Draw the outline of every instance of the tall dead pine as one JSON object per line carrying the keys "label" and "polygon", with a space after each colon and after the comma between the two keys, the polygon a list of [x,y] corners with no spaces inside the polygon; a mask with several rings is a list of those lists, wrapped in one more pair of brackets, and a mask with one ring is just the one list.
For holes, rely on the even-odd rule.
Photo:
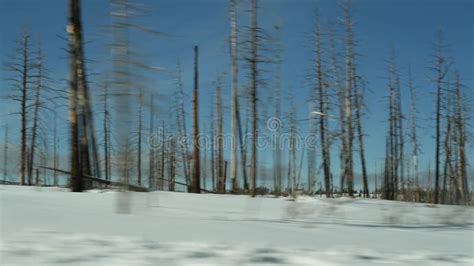
{"label": "tall dead pine", "polygon": [[257,64],[258,60],[257,55],[257,50],[258,46],[257,41],[257,32],[258,28],[257,19],[257,0],[251,0],[251,10],[250,37],[250,54],[249,58],[250,72],[250,81],[249,98],[251,125],[251,152],[250,165],[251,195],[254,196],[256,195],[257,173],[257,106]]}
{"label": "tall dead pine", "polygon": [[437,41],[435,49],[435,67],[434,65],[435,77],[436,103],[435,110],[435,186],[433,198],[433,202],[436,204],[439,203],[440,181],[440,166],[441,144],[441,123],[442,99],[443,95],[442,94],[443,88],[446,82],[447,68],[447,63],[446,58],[444,54],[444,46],[443,31],[438,31]]}
{"label": "tall dead pine", "polygon": [[349,196],[353,197],[353,148],[354,130],[352,118],[353,104],[352,100],[353,94],[354,72],[353,74],[354,66],[354,59],[355,57],[354,52],[353,23],[351,13],[350,1],[346,0],[343,5],[344,17],[345,39],[345,80],[344,99],[345,117],[346,139],[346,144],[347,144],[345,152],[344,165],[345,166],[344,173],[347,184]]}
{"label": "tall dead pine", "polygon": [[71,183],[72,192],[81,192],[83,189],[82,168],[80,164],[79,145],[78,114],[77,115],[78,109],[78,79],[77,62],[79,59],[79,40],[78,36],[80,29],[80,4],[79,0],[69,0],[69,23],[67,29],[69,37],[70,70],[69,77],[69,84],[70,88],[69,93],[69,116],[70,138],[70,161]]}
{"label": "tall dead pine", "polygon": [[230,0],[230,8],[229,12],[230,16],[230,48],[231,70],[231,77],[232,81],[231,86],[231,144],[230,167],[230,176],[232,183],[232,189],[234,192],[238,190],[237,173],[237,169],[238,163],[237,156],[238,120],[237,122],[238,110],[238,93],[237,80],[238,76],[237,57],[237,15],[236,17],[237,9],[237,0]]}
{"label": "tall dead pine", "polygon": [[190,192],[195,193],[200,193],[200,163],[199,159],[200,155],[199,142],[198,114],[198,46],[194,46],[194,87],[192,100],[193,116],[193,174],[191,183]]}

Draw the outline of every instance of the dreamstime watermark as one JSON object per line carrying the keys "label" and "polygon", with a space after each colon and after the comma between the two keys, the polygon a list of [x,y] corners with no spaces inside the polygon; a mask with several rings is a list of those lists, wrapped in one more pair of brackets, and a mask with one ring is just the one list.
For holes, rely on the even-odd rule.
{"label": "dreamstime watermark", "polygon": [[[303,134],[299,133],[283,132],[282,127],[282,120],[271,116],[266,122],[266,129],[260,129],[257,133],[256,146],[257,150],[265,150],[270,149],[274,150],[279,149],[281,150],[294,149],[298,150],[308,148],[315,148],[318,142],[318,137],[314,134]],[[222,141],[222,148],[226,150],[234,148],[240,148],[241,142],[245,148],[253,144],[253,137],[250,132],[234,138],[230,133],[224,133],[219,137],[201,133],[197,137],[197,144],[200,150],[211,150],[212,147],[216,148],[218,142]],[[192,147],[194,144],[193,136],[189,135],[174,133],[164,132],[160,128],[157,133],[153,134],[148,137],[148,144],[151,149],[169,149],[173,148],[178,149],[186,149]]]}

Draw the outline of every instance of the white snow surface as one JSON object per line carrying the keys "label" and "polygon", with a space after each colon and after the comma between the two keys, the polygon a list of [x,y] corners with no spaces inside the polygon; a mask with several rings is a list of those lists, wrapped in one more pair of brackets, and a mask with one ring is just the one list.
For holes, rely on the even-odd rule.
{"label": "white snow surface", "polygon": [[2,185],[0,189],[0,265],[350,265],[377,265],[382,264],[405,265],[474,265],[474,209],[470,207],[433,205],[366,199],[299,197],[294,201],[287,198],[255,197],[228,195],[194,194],[163,192],[140,193],[99,190],[82,193],[72,193],[65,189],[25,187]]}

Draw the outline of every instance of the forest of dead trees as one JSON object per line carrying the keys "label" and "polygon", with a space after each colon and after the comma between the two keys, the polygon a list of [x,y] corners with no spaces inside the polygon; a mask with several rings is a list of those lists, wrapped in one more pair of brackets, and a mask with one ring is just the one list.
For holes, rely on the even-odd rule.
{"label": "forest of dead trees", "polygon": [[[7,183],[8,167],[10,157],[19,156],[18,185],[65,185],[78,192],[95,187],[115,186],[125,189],[143,191],[164,190],[196,193],[271,194],[281,196],[304,194],[331,197],[344,195],[447,204],[472,204],[472,198],[467,151],[470,138],[469,126],[470,102],[462,78],[448,52],[446,40],[441,29],[437,33],[433,48],[427,69],[433,95],[431,129],[435,154],[424,154],[419,139],[418,87],[410,66],[403,67],[393,46],[386,54],[386,87],[377,90],[385,90],[386,120],[377,134],[385,134],[382,171],[368,170],[374,163],[365,156],[367,134],[364,123],[368,115],[368,82],[360,70],[361,56],[354,14],[349,0],[343,1],[339,6],[339,20],[321,23],[324,11],[316,7],[309,41],[312,53],[308,78],[309,99],[306,103],[309,113],[303,120],[309,127],[301,127],[293,97],[301,92],[281,88],[281,71],[284,64],[280,25],[275,25],[273,29],[262,28],[259,18],[261,12],[258,0],[228,0],[228,22],[229,66],[215,77],[214,88],[201,88],[200,83],[200,58],[198,45],[193,48],[192,95],[186,93],[182,72],[185,67],[177,58],[177,64],[166,68],[174,69],[171,101],[162,99],[162,91],[145,82],[142,73],[159,73],[161,68],[143,63],[133,50],[134,40],[129,37],[132,30],[166,41],[166,34],[136,23],[134,17],[143,13],[143,7],[124,0],[110,0],[110,71],[100,74],[100,82],[91,82],[87,65],[82,17],[81,0],[69,0],[66,36],[69,71],[67,89],[58,89],[51,85],[57,77],[47,69],[48,61],[38,40],[33,40],[28,29],[24,28],[6,65],[11,92],[4,100],[16,103],[20,130],[17,134],[5,123],[4,145],[3,182]],[[296,141],[303,131],[315,140],[302,148]],[[271,169],[263,169],[260,152],[271,153]],[[258,142],[267,132],[271,132],[270,145],[263,152]],[[64,119],[58,116],[56,109],[68,106],[68,115]],[[11,151],[8,143],[19,140],[18,156]],[[212,91],[212,98],[201,100],[203,89]],[[68,136],[61,136],[61,126],[67,122]],[[407,82],[402,82],[402,69],[408,69]],[[420,169],[421,158],[429,163],[427,169]],[[69,158],[61,164],[61,150]],[[282,145],[282,137],[288,136],[288,146]],[[409,96],[409,103],[402,101],[402,94]],[[283,101],[288,108],[281,109]]]}

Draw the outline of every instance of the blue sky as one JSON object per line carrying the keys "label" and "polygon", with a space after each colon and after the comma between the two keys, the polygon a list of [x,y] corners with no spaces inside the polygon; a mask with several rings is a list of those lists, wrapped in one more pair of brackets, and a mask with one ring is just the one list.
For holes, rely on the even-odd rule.
{"label": "blue sky", "polygon": [[[407,68],[410,64],[417,89],[421,140],[423,155],[422,164],[432,160],[434,142],[431,129],[434,106],[434,84],[429,80],[433,75],[429,68],[435,34],[438,28],[444,29],[446,41],[449,45],[448,56],[454,60],[472,100],[474,43],[473,0],[353,0],[356,38],[359,43],[357,51],[360,55],[358,59],[359,71],[369,82],[366,100],[368,108],[364,123],[366,133],[367,157],[371,167],[377,159],[380,168],[384,150],[386,107],[385,98],[386,92],[386,61],[391,44],[397,48],[397,61],[401,69],[403,105],[408,106],[408,93],[406,89]],[[190,93],[192,86],[192,46],[198,44],[200,48],[200,63],[201,113],[207,120],[214,81],[219,73],[229,72],[229,62],[227,38],[229,29],[228,16],[228,2],[223,0],[203,0],[199,1],[183,0],[160,0],[154,1],[142,1],[149,7],[150,16],[141,19],[144,25],[168,34],[157,38],[139,34],[131,36],[136,49],[149,65],[165,67],[165,71],[146,75],[150,87],[162,95],[162,105],[166,105],[174,88],[172,84],[172,75],[179,57],[183,65],[185,90]],[[14,48],[14,40],[20,36],[21,26],[28,26],[35,40],[41,40],[47,59],[47,65],[56,81],[54,85],[64,87],[67,74],[66,41],[57,36],[64,37],[67,18],[66,0],[0,0],[0,57],[3,63]],[[315,1],[305,0],[261,0],[259,16],[263,28],[269,30],[276,24],[282,26],[281,37],[284,49],[282,71],[282,96],[292,88],[300,120],[306,118],[308,112],[307,101],[310,90],[304,79],[310,74],[312,53],[308,35],[313,26]],[[109,41],[106,28],[109,23],[109,2],[104,0],[82,0],[82,10],[87,58],[94,60],[87,66],[90,72],[99,73],[108,68],[109,52],[106,45]],[[321,22],[337,21],[342,13],[336,1],[320,0]],[[13,131],[18,125],[18,117],[6,114],[17,110],[17,103],[2,100],[1,127],[7,119]],[[239,22],[242,33],[247,22],[244,12],[248,5],[247,1],[241,0]],[[227,74],[223,90],[225,102],[231,94]],[[0,83],[0,91],[3,96],[10,90],[9,84],[2,79]],[[472,162],[474,146],[468,145],[468,160]],[[244,84],[244,74],[241,68],[240,85]],[[288,104],[283,101],[283,109],[287,110]],[[66,110],[60,114],[66,120]],[[229,124],[225,122],[225,131],[229,128]],[[301,125],[304,131],[307,126]]]}

